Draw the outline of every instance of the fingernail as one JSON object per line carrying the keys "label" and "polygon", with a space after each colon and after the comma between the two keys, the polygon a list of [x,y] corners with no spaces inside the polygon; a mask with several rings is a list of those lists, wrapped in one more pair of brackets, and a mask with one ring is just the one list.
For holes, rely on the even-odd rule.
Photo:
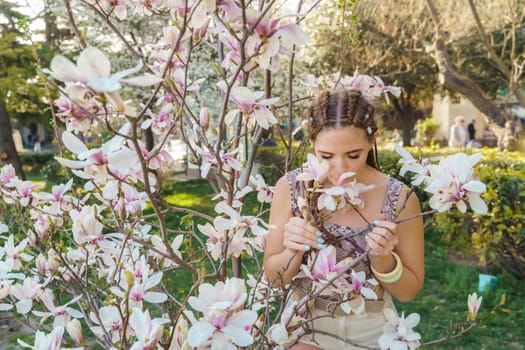
{"label": "fingernail", "polygon": [[304,248],[305,251],[309,251],[310,250],[310,246],[309,245],[305,245]]}
{"label": "fingernail", "polygon": [[365,240],[368,240],[369,236],[367,234],[364,236]]}
{"label": "fingernail", "polygon": [[379,224],[379,220],[374,220],[374,222],[372,222],[376,225],[377,225]]}
{"label": "fingernail", "polygon": [[326,241],[322,238],[321,237],[317,238],[318,243],[322,243],[321,244],[325,242]]}
{"label": "fingernail", "polygon": [[323,249],[327,246],[324,244],[318,244],[318,248],[321,249]]}
{"label": "fingernail", "polygon": [[317,236],[321,237],[322,236],[322,232],[318,230],[316,233]]}

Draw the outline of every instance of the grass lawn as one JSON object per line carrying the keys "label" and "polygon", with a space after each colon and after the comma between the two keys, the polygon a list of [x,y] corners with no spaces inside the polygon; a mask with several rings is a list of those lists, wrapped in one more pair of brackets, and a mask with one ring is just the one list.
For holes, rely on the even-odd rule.
{"label": "grass lawn", "polygon": [[[403,303],[395,302],[399,312],[404,311],[406,315],[413,312],[419,313],[421,317],[420,324],[415,328],[422,336],[422,342],[444,337],[448,334],[450,322],[459,323],[467,318],[467,295],[477,291],[478,283],[478,274],[484,270],[460,261],[451,261],[450,256],[444,252],[438,242],[427,241],[426,248],[426,275],[424,287],[414,301]],[[525,309],[525,292],[523,288],[523,282],[502,270],[498,275],[499,282],[497,287],[480,294],[483,298],[479,315],[483,315],[499,302],[504,293],[506,297],[506,303],[496,314],[491,316],[485,323],[457,339],[431,346],[435,349],[465,349],[469,350],[490,349],[524,349],[525,339],[524,317]]]}

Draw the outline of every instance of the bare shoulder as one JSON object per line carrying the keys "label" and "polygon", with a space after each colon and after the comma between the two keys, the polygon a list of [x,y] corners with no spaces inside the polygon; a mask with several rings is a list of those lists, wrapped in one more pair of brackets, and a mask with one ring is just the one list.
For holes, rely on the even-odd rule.
{"label": "bare shoulder", "polygon": [[277,182],[274,189],[274,193],[271,206],[271,214],[276,212],[276,210],[281,211],[285,210],[285,212],[291,211],[291,193],[289,183],[286,175],[283,175]]}

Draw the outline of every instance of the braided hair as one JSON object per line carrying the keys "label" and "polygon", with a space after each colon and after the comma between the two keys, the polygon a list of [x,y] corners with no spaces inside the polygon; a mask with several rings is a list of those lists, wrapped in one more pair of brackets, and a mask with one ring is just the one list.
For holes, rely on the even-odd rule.
{"label": "braided hair", "polygon": [[[352,126],[363,129],[368,136],[368,139],[371,143],[378,128],[374,118],[374,107],[370,102],[366,100],[361,91],[356,90],[338,89],[336,90],[323,90],[314,101],[309,110],[309,120],[308,137],[310,141],[314,141],[318,133],[325,129]],[[378,170],[377,149],[374,143],[374,147],[369,152],[367,158],[367,164]]]}

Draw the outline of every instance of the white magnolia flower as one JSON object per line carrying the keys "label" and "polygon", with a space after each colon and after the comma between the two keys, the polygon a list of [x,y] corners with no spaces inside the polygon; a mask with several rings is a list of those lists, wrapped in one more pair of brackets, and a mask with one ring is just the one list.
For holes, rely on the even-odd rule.
{"label": "white magnolia flower", "polygon": [[222,349],[236,349],[236,346],[247,346],[253,343],[253,338],[250,332],[253,324],[257,318],[257,313],[251,310],[243,310],[242,308],[247,297],[246,288],[242,279],[232,278],[224,282],[217,282],[215,286],[206,283],[199,286],[199,297],[190,297],[188,301],[192,308],[202,313],[203,317],[198,320],[193,320],[193,324],[188,333],[188,344],[194,347],[207,346],[213,344],[213,348]]}
{"label": "white magnolia flower", "polygon": [[438,165],[430,165],[431,178],[425,191],[433,194],[429,201],[430,207],[441,212],[449,210],[454,204],[460,212],[466,212],[467,207],[465,201],[468,201],[473,211],[480,214],[486,213],[488,209],[484,201],[480,198],[480,194],[486,191],[486,185],[480,181],[474,174],[473,166],[481,159],[482,153],[469,156],[463,153],[458,153],[442,159]]}
{"label": "white magnolia flower", "polygon": [[415,349],[420,346],[420,339],[421,337],[419,333],[413,331],[413,328],[420,322],[420,316],[416,313],[411,314],[405,318],[403,313],[400,317],[392,308],[385,308],[384,312],[387,322],[384,327],[384,334],[379,338],[378,342],[382,350],[390,349],[393,350],[400,350]]}
{"label": "white magnolia flower", "polygon": [[467,305],[468,303],[468,320],[475,320],[479,311],[482,300],[482,296],[481,295],[478,299],[477,293],[474,292],[474,293],[468,296]]}
{"label": "white magnolia flower", "polygon": [[23,341],[19,339],[17,340],[20,345],[26,348],[29,348],[35,350],[59,350],[61,347],[61,343],[64,331],[64,327],[57,327],[50,333],[46,335],[45,333],[37,330],[35,336],[35,341],[33,346],[28,344]]}
{"label": "white magnolia flower", "polygon": [[108,58],[98,49],[94,47],[86,47],[82,52],[77,59],[76,65],[62,55],[56,55],[52,60],[50,66],[51,70],[43,68],[43,72],[62,82],[79,82],[84,84],[98,92],[104,93],[120,111],[125,111],[126,107],[118,92],[122,88],[122,84],[126,84],[138,86],[148,86],[156,84],[162,81],[162,79],[151,74],[129,78],[124,77],[142,70],[143,64],[141,60],[136,67],[110,75],[111,69],[111,64]]}
{"label": "white magnolia flower", "polygon": [[139,308],[134,308],[129,319],[129,325],[134,330],[136,339],[135,343],[131,346],[131,350],[135,350],[154,349],[156,344],[159,342],[163,332],[163,324],[169,323],[170,319],[156,318],[152,320],[148,310],[144,312]]}

